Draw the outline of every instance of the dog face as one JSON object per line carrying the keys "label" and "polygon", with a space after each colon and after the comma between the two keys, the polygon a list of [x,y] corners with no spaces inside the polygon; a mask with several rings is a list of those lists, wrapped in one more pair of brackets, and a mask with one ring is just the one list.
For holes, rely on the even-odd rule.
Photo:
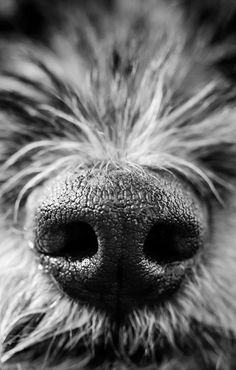
{"label": "dog face", "polygon": [[0,10],[1,21],[0,156],[1,233],[0,250],[0,318],[1,360],[4,369],[69,369],[75,368],[124,369],[138,367],[168,369],[233,369],[236,305],[235,186],[236,178],[235,73],[233,44],[235,8],[234,3],[155,0],[87,1],[16,1],[3,1]]}

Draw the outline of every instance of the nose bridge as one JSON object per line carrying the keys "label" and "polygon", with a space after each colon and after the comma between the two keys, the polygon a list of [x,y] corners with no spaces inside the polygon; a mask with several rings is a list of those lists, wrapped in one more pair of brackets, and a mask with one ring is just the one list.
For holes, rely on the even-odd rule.
{"label": "nose bridge", "polygon": [[74,173],[69,174],[63,179],[55,183],[59,191],[55,191],[55,186],[51,185],[51,194],[47,193],[41,207],[47,215],[49,222],[56,219],[59,223],[82,221],[88,222],[94,228],[97,233],[105,235],[107,232],[111,235],[111,229],[115,238],[117,233],[124,235],[130,234],[134,235],[139,232],[140,227],[147,229],[151,226],[153,219],[157,217],[158,213],[163,213],[163,211],[160,199],[165,197],[159,194],[158,188],[153,189],[149,180],[125,171],[119,171],[108,173],[93,172],[89,173],[85,171],[78,175]]}
{"label": "nose bridge", "polygon": [[134,264],[138,264],[142,254],[142,250],[145,238],[154,221],[157,216],[159,204],[153,201],[154,195],[149,182],[145,184],[144,179],[124,171],[106,174],[98,174],[94,177],[86,176],[86,188],[77,187],[74,207],[79,211],[74,219],[81,217],[93,227],[98,239],[98,249],[104,265],[110,266],[109,261],[113,259],[112,269],[115,265],[126,265],[131,258]]}
{"label": "nose bridge", "polygon": [[[152,219],[155,217],[153,207],[147,200],[147,191],[137,180],[126,174],[120,174],[119,177],[113,178],[112,177],[99,179],[97,184],[92,183],[92,187],[88,191],[88,195],[86,196],[88,204],[95,203],[95,208],[86,209],[86,217],[95,229],[98,234],[98,236],[116,239],[116,243],[121,246],[122,242],[127,244],[129,238],[129,243],[138,236],[140,229],[148,229],[152,223]],[[95,196],[92,194],[100,194]],[[157,203],[156,208],[159,207]]]}

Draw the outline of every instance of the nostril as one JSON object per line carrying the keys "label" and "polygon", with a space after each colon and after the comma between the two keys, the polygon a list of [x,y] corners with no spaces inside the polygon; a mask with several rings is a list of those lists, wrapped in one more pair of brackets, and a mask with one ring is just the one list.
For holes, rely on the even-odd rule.
{"label": "nostril", "polygon": [[153,261],[164,262],[170,262],[174,259],[173,252],[174,248],[173,247],[174,240],[173,231],[168,225],[159,225],[159,224],[152,227],[145,241],[144,246],[144,252],[145,256]]}
{"label": "nostril", "polygon": [[63,226],[64,238],[64,245],[62,249],[60,249],[60,255],[64,255],[80,259],[88,257],[91,257],[98,252],[98,243],[96,235],[92,227],[88,223],[84,222],[72,222],[67,224]]}
{"label": "nostril", "polygon": [[74,258],[80,260],[86,258],[91,257],[97,253],[98,249],[98,243],[96,234],[92,227],[88,223],[84,222],[80,222],[76,221],[65,224],[56,225],[52,225],[45,230],[38,230],[36,241],[36,247],[40,253],[47,254],[54,256],[61,256]]}
{"label": "nostril", "polygon": [[182,225],[176,224],[164,224],[160,223],[153,226],[149,232],[144,244],[143,248],[145,257],[153,261],[160,263],[168,263],[180,261],[188,259],[192,257],[196,252],[200,246],[200,237],[198,228],[191,229]]}

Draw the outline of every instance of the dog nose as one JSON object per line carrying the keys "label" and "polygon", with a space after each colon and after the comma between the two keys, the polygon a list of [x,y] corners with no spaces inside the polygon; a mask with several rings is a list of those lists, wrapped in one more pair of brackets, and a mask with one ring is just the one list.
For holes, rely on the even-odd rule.
{"label": "dog nose", "polygon": [[181,284],[195,255],[203,244],[205,217],[199,201],[190,188],[169,174],[137,174],[127,170],[117,170],[106,172],[92,170],[68,173],[49,186],[38,207],[35,219],[35,246],[43,266],[58,282],[64,291],[72,298],[110,312],[112,314],[128,313],[131,309],[158,302],[172,294]]}

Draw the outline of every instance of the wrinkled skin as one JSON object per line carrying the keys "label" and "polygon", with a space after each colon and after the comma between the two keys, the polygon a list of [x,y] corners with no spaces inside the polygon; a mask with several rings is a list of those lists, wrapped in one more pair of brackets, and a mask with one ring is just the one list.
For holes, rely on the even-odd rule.
{"label": "wrinkled skin", "polygon": [[3,0],[0,6],[0,227],[0,356],[3,370],[18,369],[131,369],[190,370],[235,370],[236,304],[236,196],[236,126],[235,61],[234,50],[236,7],[232,0],[205,1],[116,0],[52,0]]}

